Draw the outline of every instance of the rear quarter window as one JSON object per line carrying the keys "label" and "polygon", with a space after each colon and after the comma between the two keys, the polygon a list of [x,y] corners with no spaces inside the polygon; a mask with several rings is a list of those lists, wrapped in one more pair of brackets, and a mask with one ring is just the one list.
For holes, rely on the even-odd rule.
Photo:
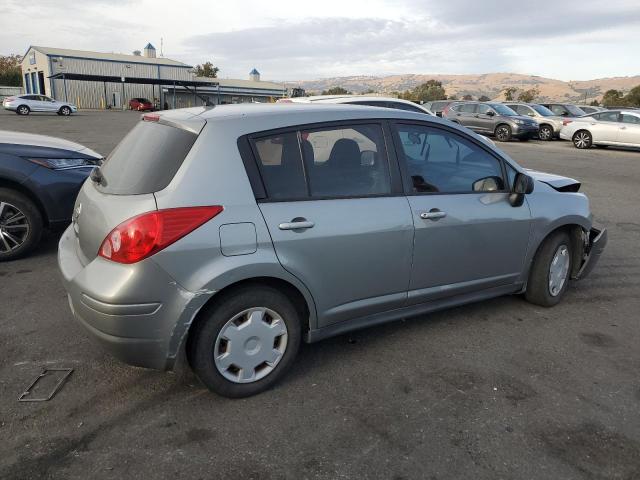
{"label": "rear quarter window", "polygon": [[196,134],[186,130],[153,122],[140,122],[120,143],[107,158],[101,167],[101,171],[105,180],[104,184],[96,186],[102,193],[128,195],[154,193],[167,187],[191,149],[197,138]]}

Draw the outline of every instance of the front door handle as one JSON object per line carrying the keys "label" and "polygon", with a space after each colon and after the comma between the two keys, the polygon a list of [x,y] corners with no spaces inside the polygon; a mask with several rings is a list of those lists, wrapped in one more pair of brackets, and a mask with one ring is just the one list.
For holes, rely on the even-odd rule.
{"label": "front door handle", "polygon": [[294,219],[293,221],[289,222],[280,223],[278,227],[281,230],[302,230],[312,228],[315,226],[314,222],[303,220],[298,220]]}
{"label": "front door handle", "polygon": [[420,218],[427,220],[438,220],[438,219],[446,217],[446,212],[441,211],[437,209],[433,209],[427,212],[421,212],[420,214]]}

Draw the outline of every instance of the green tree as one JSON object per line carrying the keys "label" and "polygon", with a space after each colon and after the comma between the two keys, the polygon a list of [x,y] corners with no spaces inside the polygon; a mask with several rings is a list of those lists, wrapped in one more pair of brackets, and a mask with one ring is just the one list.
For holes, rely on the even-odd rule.
{"label": "green tree", "polygon": [[605,92],[603,96],[602,103],[605,106],[619,106],[624,104],[624,98],[622,92],[614,89],[610,89]]}
{"label": "green tree", "polygon": [[504,96],[506,101],[513,101],[514,99],[514,95],[517,91],[517,87],[509,87],[503,90]]}
{"label": "green tree", "polygon": [[478,100],[478,101],[483,102],[487,102],[491,100],[490,97],[489,97],[485,95],[481,95]]}
{"label": "green tree", "polygon": [[423,102],[446,99],[446,94],[445,90],[442,86],[441,82],[432,79],[414,88],[413,90],[404,92],[401,98],[402,98],[416,102]]}
{"label": "green tree", "polygon": [[0,56],[0,85],[5,86],[22,86],[21,62],[23,58],[19,55],[10,55],[6,56]]}
{"label": "green tree", "polygon": [[344,95],[351,94],[351,92],[347,91],[347,90],[341,87],[333,87],[322,92],[322,95]]}
{"label": "green tree", "polygon": [[195,68],[195,72],[196,76],[201,77],[212,78],[216,78],[219,71],[219,68],[215,66],[210,62],[206,62],[201,65],[197,65]]}
{"label": "green tree", "polygon": [[472,95],[468,94],[466,94],[461,98],[464,100],[469,101],[473,100],[473,99]]}
{"label": "green tree", "polygon": [[630,90],[628,93],[624,98],[624,103],[625,105],[634,106],[640,106],[640,85],[638,85]]}
{"label": "green tree", "polygon": [[538,87],[537,86],[530,89],[520,92],[518,96],[518,100],[522,102],[529,103],[533,102],[540,92]]}

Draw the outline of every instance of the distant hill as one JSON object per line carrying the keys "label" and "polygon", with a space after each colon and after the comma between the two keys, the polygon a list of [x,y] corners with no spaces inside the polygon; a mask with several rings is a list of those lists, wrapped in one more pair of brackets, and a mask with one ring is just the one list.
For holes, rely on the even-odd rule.
{"label": "distant hill", "polygon": [[630,89],[640,84],[640,76],[606,78],[583,81],[564,81],[536,76],[510,73],[488,73],[490,74],[467,75],[409,74],[385,76],[353,76],[329,78],[286,83],[299,85],[309,93],[319,93],[332,87],[340,86],[354,93],[363,93],[370,90],[380,93],[409,90],[430,79],[440,80],[448,95],[455,95],[459,98],[470,93],[475,99],[482,95],[499,100],[503,99],[501,93],[505,88],[512,87],[524,90],[537,86],[540,91],[537,101],[561,101],[584,102],[586,91],[588,103],[594,99],[600,100],[605,92],[610,89],[621,90],[626,93]]}

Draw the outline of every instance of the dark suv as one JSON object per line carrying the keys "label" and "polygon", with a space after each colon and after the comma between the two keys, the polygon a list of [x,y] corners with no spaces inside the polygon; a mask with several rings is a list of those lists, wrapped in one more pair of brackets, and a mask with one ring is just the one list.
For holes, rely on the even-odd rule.
{"label": "dark suv", "polygon": [[517,138],[526,141],[538,133],[538,126],[536,122],[525,116],[518,115],[515,111],[503,104],[491,102],[465,102],[452,105],[443,111],[443,117],[479,133],[487,135],[494,135],[500,141],[508,141],[512,138]]}

